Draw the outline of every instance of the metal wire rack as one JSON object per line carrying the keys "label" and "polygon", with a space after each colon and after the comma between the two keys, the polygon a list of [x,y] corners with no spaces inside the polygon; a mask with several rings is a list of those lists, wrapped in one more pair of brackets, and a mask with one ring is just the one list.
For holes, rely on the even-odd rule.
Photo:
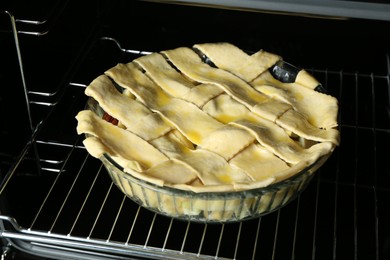
{"label": "metal wire rack", "polygon": [[237,223],[223,224],[206,224],[187,222],[158,215],[139,206],[127,198],[115,187],[99,161],[89,156],[75,130],[76,125],[75,114],[85,106],[87,98],[83,93],[90,80],[118,62],[126,62],[152,51],[147,48],[129,48],[112,33],[88,42],[89,46],[80,58],[67,67],[75,68],[58,84],[49,90],[25,80],[24,56],[19,41],[19,36],[42,38],[49,37],[53,22],[70,1],[58,1],[51,16],[41,19],[28,19],[16,18],[9,12],[0,12],[0,18],[4,16],[9,22],[9,30],[13,43],[16,74],[22,92],[17,97],[25,108],[27,138],[22,138],[20,151],[0,173],[2,178],[0,186],[0,237],[15,248],[44,257],[60,259],[277,259],[388,259],[390,255],[390,228],[388,206],[390,202],[390,170],[386,155],[390,146],[390,60],[388,51],[380,54],[382,59],[375,61],[376,67],[358,71],[347,66],[342,69],[326,68],[317,65],[306,69],[314,75],[332,95],[338,98],[340,107],[339,116],[342,143],[323,167],[318,171],[310,184],[300,196],[282,209],[260,218]]}
{"label": "metal wire rack", "polygon": [[[387,210],[390,200],[389,167],[384,157],[390,144],[389,104],[390,100],[389,57],[386,52],[386,74],[366,73],[311,68],[307,69],[323,83],[325,88],[339,100],[342,143],[329,160],[319,171],[310,185],[296,200],[274,213],[252,220],[229,224],[206,224],[186,222],[161,216],[144,209],[128,199],[113,185],[100,162],[88,155],[75,131],[75,115],[85,104],[86,98],[83,92],[88,83],[83,77],[87,72],[89,58],[67,86],[63,95],[51,105],[53,109],[49,117],[34,129],[30,139],[5,177],[0,190],[0,199],[6,206],[1,212],[1,237],[17,248],[43,256],[62,258],[74,257],[81,259],[123,259],[132,257],[158,259],[347,259],[355,258],[384,259],[389,255],[389,214]],[[125,49],[115,38],[101,37],[91,51],[91,55],[110,52],[110,62],[99,58],[103,64],[95,64],[92,74],[101,72],[101,66],[109,66],[120,60],[129,60],[150,51]],[[45,105],[32,99],[26,99],[27,107]]]}

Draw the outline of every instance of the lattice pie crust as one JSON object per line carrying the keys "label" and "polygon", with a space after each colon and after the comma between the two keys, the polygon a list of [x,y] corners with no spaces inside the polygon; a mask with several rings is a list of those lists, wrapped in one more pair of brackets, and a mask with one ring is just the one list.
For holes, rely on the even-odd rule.
{"label": "lattice pie crust", "polygon": [[[283,83],[273,77],[269,70],[282,57],[262,50],[250,55],[230,43],[205,43],[163,51],[140,57],[126,64],[118,64],[95,79],[85,90],[85,94],[95,99],[106,113],[119,121],[114,125],[88,109],[80,111],[76,117],[78,121],[77,134],[87,134],[84,144],[89,153],[97,159],[106,153],[129,174],[158,185],[199,192],[208,191],[233,191],[264,187],[292,176],[325,155],[329,155],[339,143],[339,132],[337,128],[338,103],[336,98],[314,90],[320,83],[304,70],[299,72],[294,83]],[[202,58],[207,57],[213,64],[207,63]]]}

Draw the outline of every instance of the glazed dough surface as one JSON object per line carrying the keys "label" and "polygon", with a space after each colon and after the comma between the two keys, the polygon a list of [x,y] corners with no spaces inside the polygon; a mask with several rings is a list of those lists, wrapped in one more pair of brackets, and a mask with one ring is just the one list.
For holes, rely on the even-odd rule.
{"label": "glazed dough surface", "polygon": [[[198,192],[209,191],[233,191],[267,186],[295,174],[321,157],[330,153],[339,143],[339,132],[337,128],[338,103],[334,97],[314,91],[319,82],[304,70],[299,73],[294,83],[284,83],[272,77],[268,69],[281,60],[280,56],[261,50],[250,55],[230,43],[205,43],[158,52],[143,56],[125,64],[118,64],[92,81],[85,91],[86,95],[94,99],[104,111],[120,122],[116,125],[106,121],[90,110],[80,111],[76,117],[78,134],[87,134],[84,144],[89,153],[98,159],[105,154],[111,157],[128,173],[152,183]],[[203,62],[205,56],[212,64]]]}

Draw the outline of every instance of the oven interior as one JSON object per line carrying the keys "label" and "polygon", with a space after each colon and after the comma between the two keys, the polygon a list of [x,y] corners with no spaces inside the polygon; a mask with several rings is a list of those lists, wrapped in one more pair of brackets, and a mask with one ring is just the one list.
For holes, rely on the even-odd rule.
{"label": "oven interior", "polygon": [[[390,29],[390,22],[384,19],[298,13],[286,10],[261,10],[233,6],[204,4],[200,2],[138,1],[37,1],[33,3],[20,0],[0,3],[0,107],[2,118],[0,125],[0,236],[2,240],[2,258],[14,259],[21,255],[51,259],[390,259],[390,168],[387,157],[390,145],[390,66],[388,33]],[[189,222],[161,216],[139,206],[123,195],[112,182],[99,161],[89,156],[82,143],[83,137],[77,135],[75,114],[86,106],[85,88],[93,79],[118,63],[125,63],[146,53],[199,43],[229,41],[247,51],[265,50],[279,54],[287,61],[308,71],[320,81],[329,93],[338,98],[341,142],[325,165],[320,168],[305,191],[292,202],[281,209],[262,217],[230,224],[209,224]]]}

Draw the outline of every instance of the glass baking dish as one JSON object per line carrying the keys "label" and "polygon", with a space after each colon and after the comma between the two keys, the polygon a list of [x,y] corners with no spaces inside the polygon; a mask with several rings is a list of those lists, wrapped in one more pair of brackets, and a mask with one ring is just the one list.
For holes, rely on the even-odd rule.
{"label": "glass baking dish", "polygon": [[[109,155],[105,154],[99,158],[102,162],[115,185],[126,195],[141,206],[159,214],[184,220],[188,220],[197,222],[218,223],[234,222],[246,220],[258,217],[272,212],[281,208],[296,198],[306,187],[314,175],[313,173],[324,164],[331,154],[331,153],[321,157],[312,164],[295,174],[283,180],[264,187],[238,191],[227,191],[198,192],[165,186],[160,186],[136,177],[124,171],[122,167],[112,159]],[[294,82],[299,69],[286,62],[281,61],[269,69],[273,77],[285,83]],[[100,117],[104,118],[105,112],[93,98],[89,98],[87,104],[86,108],[94,112]],[[315,89],[320,92],[325,92],[325,89],[320,85]]]}

